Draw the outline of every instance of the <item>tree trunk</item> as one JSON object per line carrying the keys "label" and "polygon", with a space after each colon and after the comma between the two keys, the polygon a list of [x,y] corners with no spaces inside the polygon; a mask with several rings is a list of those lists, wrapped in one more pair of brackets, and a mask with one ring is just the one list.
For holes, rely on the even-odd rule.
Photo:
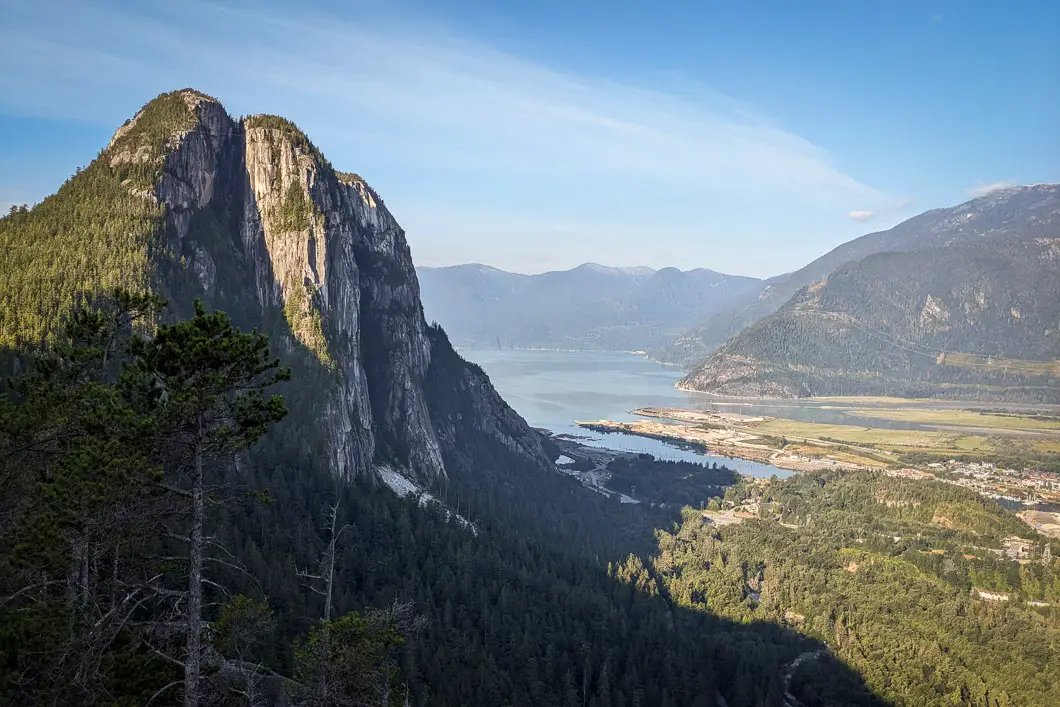
{"label": "tree trunk", "polygon": [[332,609],[332,601],[335,559],[337,523],[337,513],[339,505],[339,500],[337,499],[331,510],[331,534],[327,556],[325,609],[324,616],[324,621],[330,621]]}
{"label": "tree trunk", "polygon": [[89,548],[87,541],[81,546],[80,565],[80,578],[79,585],[80,599],[82,610],[87,609],[90,597],[91,589],[91,577],[90,554]]}
{"label": "tree trunk", "polygon": [[185,707],[198,707],[200,674],[202,616],[201,618],[202,596],[203,543],[203,531],[205,511],[203,463],[202,455],[202,421],[200,415],[199,426],[199,438],[196,443],[195,458],[195,467],[192,480],[191,519],[189,558],[189,585],[187,615],[187,650],[185,674]]}

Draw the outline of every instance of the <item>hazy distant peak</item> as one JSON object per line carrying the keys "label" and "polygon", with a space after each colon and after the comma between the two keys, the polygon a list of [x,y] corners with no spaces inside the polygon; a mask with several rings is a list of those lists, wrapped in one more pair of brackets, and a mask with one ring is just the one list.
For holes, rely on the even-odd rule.
{"label": "hazy distant peak", "polygon": [[607,266],[592,262],[588,262],[579,266],[574,270],[587,270],[611,274],[636,275],[652,275],[656,270],[646,266],[637,266],[617,267]]}
{"label": "hazy distant peak", "polygon": [[440,322],[457,345],[501,347],[611,350],[644,350],[661,344],[757,287],[759,280],[699,270],[687,273],[672,267],[656,270],[646,267],[613,267],[587,262],[571,270],[560,270],[531,275],[511,273],[475,265],[418,269],[421,296],[428,318]]}
{"label": "hazy distant peak", "polygon": [[489,265],[478,263],[468,263],[463,264],[436,266],[417,266],[417,271],[460,271],[467,272],[512,274],[505,271]]}
{"label": "hazy distant peak", "polygon": [[505,271],[489,265],[478,263],[473,263],[465,266],[450,266],[453,267],[463,267],[484,273],[504,273]]}

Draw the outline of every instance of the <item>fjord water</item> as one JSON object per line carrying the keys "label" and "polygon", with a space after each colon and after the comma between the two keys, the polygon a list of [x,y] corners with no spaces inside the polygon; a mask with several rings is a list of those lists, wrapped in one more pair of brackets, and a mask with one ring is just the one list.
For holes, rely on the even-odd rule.
{"label": "fjord water", "polygon": [[618,433],[603,434],[577,427],[574,422],[605,419],[621,421],[638,419],[628,411],[641,407],[703,407],[707,401],[703,396],[678,390],[673,385],[684,374],[680,368],[665,366],[637,355],[620,352],[569,351],[547,351],[471,348],[458,350],[462,356],[483,368],[500,394],[531,426],[548,429],[556,434],[576,435],[583,444],[620,450],[649,453],[661,459],[723,464],[741,473],[764,477],[775,474],[779,477],[789,476],[791,472],[756,462],[705,455],[656,440]]}

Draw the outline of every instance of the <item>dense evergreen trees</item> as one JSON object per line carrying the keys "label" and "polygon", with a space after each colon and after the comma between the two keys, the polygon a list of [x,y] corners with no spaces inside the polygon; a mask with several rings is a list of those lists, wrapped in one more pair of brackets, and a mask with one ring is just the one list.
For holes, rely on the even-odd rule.
{"label": "dense evergreen trees", "polygon": [[716,461],[711,468],[694,462],[656,460],[652,455],[642,454],[635,458],[618,458],[611,461],[606,468],[611,477],[606,481],[609,488],[646,502],[699,506],[706,499],[721,495],[726,487],[736,483],[740,477],[736,472],[724,467],[718,468]]}
{"label": "dense evergreen trees", "polygon": [[[1055,700],[1060,574],[1034,534],[1001,508],[961,488],[870,474],[804,474],[762,486],[745,482],[725,488],[725,504],[758,501],[763,519],[718,529],[689,507],[678,520],[666,508],[618,503],[509,453],[496,437],[467,435],[473,446],[448,453],[449,478],[431,491],[474,521],[477,533],[415,503],[358,484],[335,484],[323,460],[282,422],[247,451],[231,456],[282,417],[283,404],[262,391],[285,377],[259,335],[238,333],[224,315],[197,307],[191,320],[157,328],[150,340],[139,337],[161,306],[157,298],[120,293],[97,310],[76,310],[63,337],[36,357],[30,375],[13,380],[0,410],[0,699],[13,704],[270,704],[282,694],[302,704],[441,705],[709,705],[722,695],[730,705],[780,704],[786,692],[808,705],[878,704],[851,664],[880,696],[899,704],[1046,705]],[[613,483],[634,485],[665,502],[702,503],[734,480],[730,472],[641,459],[615,465]],[[448,402],[434,408],[437,423],[462,424],[474,394],[461,388],[468,368],[443,345],[428,372],[429,393]],[[999,557],[1003,539],[1015,533],[1037,542],[1035,562],[1019,565]],[[324,565],[331,580],[326,599],[313,591],[305,569]],[[1008,602],[987,602],[971,594],[973,588],[1009,593]]]}
{"label": "dense evergreen trees", "polygon": [[[222,671],[246,672],[249,625],[268,626],[267,609],[241,601],[227,602],[213,647],[227,648],[239,662],[228,661],[202,639],[215,637],[209,623],[230,593],[210,562],[239,570],[243,562],[212,534],[225,487],[207,482],[224,475],[233,455],[253,442],[286,412],[281,398],[264,396],[265,389],[289,376],[269,355],[265,336],[238,332],[223,313],[208,314],[198,302],[193,320],[159,328],[147,339],[134,331],[151,325],[161,303],[155,296],[120,292],[98,310],[75,309],[63,339],[36,358],[31,375],[14,380],[0,410],[0,467],[2,540],[0,546],[0,696],[10,704],[72,704],[168,702],[182,685],[185,705],[224,701],[232,688]],[[370,624],[372,633],[391,630],[381,621]]]}
{"label": "dense evergreen trees", "polygon": [[[261,704],[281,694],[313,704],[554,705],[712,704],[719,693],[733,705],[774,704],[784,690],[783,666],[816,644],[780,626],[744,626],[675,605],[639,560],[616,561],[631,550],[648,556],[653,546],[652,528],[673,521],[663,511],[620,504],[589,492],[568,478],[518,461],[487,441],[447,461],[452,476],[435,494],[471,517],[479,533],[385,492],[335,482],[296,436],[283,434],[287,419],[232,464],[217,456],[207,466],[214,480],[203,522],[205,552],[199,704]],[[231,370],[219,357],[235,351],[259,375],[273,370],[259,338],[233,332],[222,315],[200,311],[189,321],[161,328],[153,339],[126,346],[158,302],[124,296],[103,314],[77,313],[69,336],[36,360],[32,375],[16,382],[2,405],[0,457],[3,461],[0,556],[0,699],[11,704],[174,704],[186,699],[189,579],[187,545],[193,512],[195,456],[174,442],[174,420],[200,408],[178,404],[190,371]],[[327,554],[334,526],[348,526],[335,543],[334,620],[322,622],[324,603],[299,574]],[[843,685],[857,703],[873,704],[856,675],[841,667],[828,682]],[[439,391],[453,387],[444,376],[460,369],[441,355],[430,377]],[[196,343],[206,331],[212,341],[232,340],[218,352]],[[467,403],[454,394],[447,416]]]}
{"label": "dense evergreen trees", "polygon": [[[206,464],[213,486],[203,512],[203,590],[198,704],[270,704],[280,695],[305,704],[442,705],[711,705],[721,695],[729,705],[780,705],[786,692],[805,705],[883,704],[871,691],[897,704],[1047,705],[1055,702],[1060,572],[1039,538],[1002,508],[961,488],[865,473],[804,473],[783,481],[727,486],[724,504],[758,501],[763,519],[717,529],[688,507],[679,518],[663,508],[625,504],[589,492],[571,479],[520,462],[490,437],[446,460],[451,477],[431,491],[474,521],[477,533],[419,504],[357,484],[337,484],[282,423],[231,463],[216,455]],[[11,704],[176,704],[187,699],[190,577],[187,546],[193,513],[194,462],[174,421],[196,418],[179,402],[190,372],[230,371],[227,356],[248,363],[246,382],[270,382],[276,370],[260,336],[235,333],[223,315],[198,310],[190,321],[160,328],[150,341],[136,339],[160,303],[152,297],[122,295],[99,312],[77,311],[64,338],[36,358],[31,375],[14,381],[0,411],[0,699]],[[691,496],[732,480],[725,472],[640,460],[614,470],[655,493]],[[453,421],[471,400],[456,393],[459,358],[439,355],[428,374],[434,394],[450,390],[450,407],[434,414]],[[250,406],[234,397],[219,419],[248,422],[246,443],[281,411],[251,387]],[[331,569],[333,620],[304,574],[323,559]],[[1034,561],[1020,565],[999,557],[1003,539],[1015,533],[1035,542]],[[1010,600],[990,603],[972,594],[973,588],[1007,592]]]}

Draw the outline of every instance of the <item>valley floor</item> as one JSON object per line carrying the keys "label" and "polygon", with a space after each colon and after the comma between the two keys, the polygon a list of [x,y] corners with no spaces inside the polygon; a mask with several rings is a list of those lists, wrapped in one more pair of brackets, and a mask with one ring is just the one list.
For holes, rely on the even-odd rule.
{"label": "valley floor", "polygon": [[630,412],[646,419],[623,422],[605,420],[577,422],[582,428],[650,437],[720,455],[756,461],[799,472],[833,468],[855,469],[885,469],[906,473],[917,472],[976,490],[983,495],[1025,505],[1060,502],[1060,416],[1053,411],[1024,411],[1000,409],[944,408],[894,400],[835,399],[829,402],[843,405],[826,408],[832,413],[830,422],[815,422],[762,415],[739,414],[726,411],[644,407]]}

